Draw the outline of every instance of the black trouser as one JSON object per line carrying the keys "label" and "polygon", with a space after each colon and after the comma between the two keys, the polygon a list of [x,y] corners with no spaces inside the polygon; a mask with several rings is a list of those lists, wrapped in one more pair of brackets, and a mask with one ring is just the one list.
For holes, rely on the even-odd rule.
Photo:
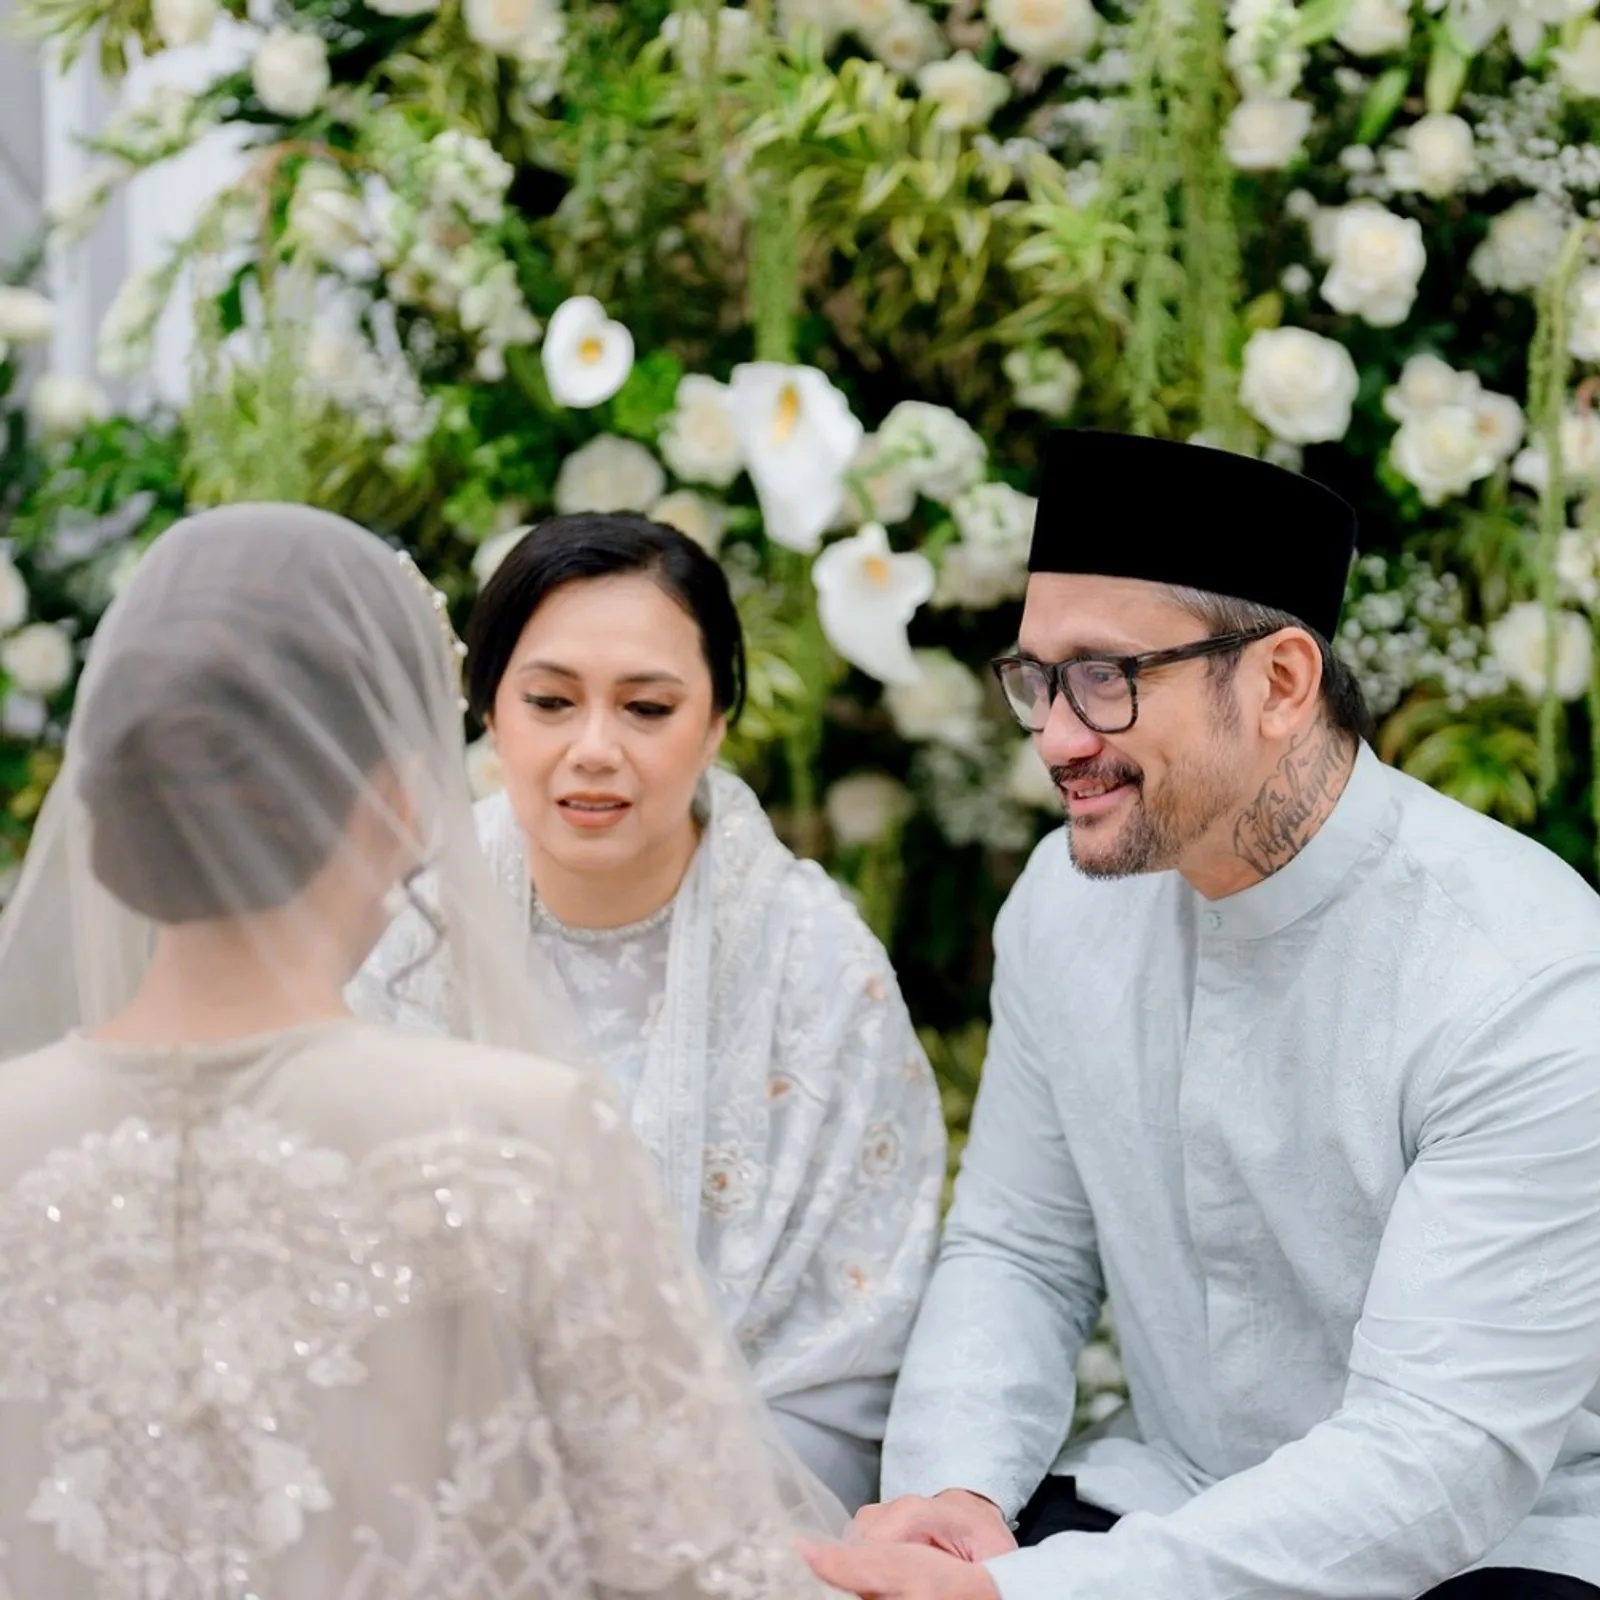
{"label": "black trouser", "polygon": [[[1463,1574],[1430,1591],[1420,1600],[1600,1600],[1600,1588],[1571,1577],[1523,1569],[1493,1568]],[[1116,1514],[1077,1498],[1075,1479],[1070,1476],[1048,1476],[1017,1519],[1016,1535],[1020,1546],[1036,1545],[1052,1535],[1065,1532],[1106,1532],[1119,1520]]]}

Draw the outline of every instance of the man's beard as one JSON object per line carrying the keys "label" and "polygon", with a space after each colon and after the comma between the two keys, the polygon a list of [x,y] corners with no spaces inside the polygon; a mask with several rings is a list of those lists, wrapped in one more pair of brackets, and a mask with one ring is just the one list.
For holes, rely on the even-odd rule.
{"label": "man's beard", "polygon": [[1146,794],[1143,771],[1132,763],[1104,759],[1054,766],[1049,771],[1059,790],[1089,781],[1126,784],[1132,791],[1126,817],[1119,822],[1094,818],[1076,826],[1067,812],[1068,844],[1075,867],[1087,876],[1114,878],[1175,869],[1185,852],[1223,817],[1235,809],[1239,801],[1227,783],[1220,743],[1203,756],[1171,768],[1153,794]]}

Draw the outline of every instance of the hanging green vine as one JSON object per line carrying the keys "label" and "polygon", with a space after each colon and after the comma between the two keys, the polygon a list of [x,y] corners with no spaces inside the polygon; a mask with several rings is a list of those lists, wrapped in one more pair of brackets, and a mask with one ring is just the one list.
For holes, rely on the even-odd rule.
{"label": "hanging green vine", "polygon": [[1131,34],[1132,79],[1125,105],[1131,124],[1122,156],[1108,163],[1107,180],[1119,197],[1132,239],[1129,280],[1132,311],[1122,375],[1130,430],[1150,435],[1198,425],[1227,444],[1242,441],[1236,394],[1236,308],[1239,302],[1240,254],[1234,210],[1233,175],[1221,141],[1232,92],[1226,66],[1225,18],[1221,0],[1157,0],[1138,13]]}
{"label": "hanging green vine", "polygon": [[1558,657],[1556,551],[1566,524],[1567,487],[1561,435],[1567,407],[1571,359],[1568,348],[1568,318],[1574,277],[1590,235],[1590,225],[1581,222],[1570,230],[1554,268],[1542,284],[1537,298],[1537,320],[1529,355],[1529,407],[1531,431],[1543,444],[1547,466],[1539,501],[1537,572],[1537,597],[1543,611],[1545,630],[1544,691],[1539,708],[1538,729],[1540,798],[1548,801],[1559,780],[1558,738],[1561,709],[1555,687]]}

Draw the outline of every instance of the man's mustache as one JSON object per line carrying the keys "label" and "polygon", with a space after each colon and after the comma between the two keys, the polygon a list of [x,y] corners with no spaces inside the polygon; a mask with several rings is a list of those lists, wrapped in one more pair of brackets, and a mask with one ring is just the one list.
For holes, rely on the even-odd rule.
{"label": "man's mustache", "polygon": [[1097,781],[1109,784],[1125,783],[1135,786],[1142,784],[1142,771],[1136,767],[1093,761],[1083,761],[1048,767],[1051,778],[1057,789],[1076,784]]}

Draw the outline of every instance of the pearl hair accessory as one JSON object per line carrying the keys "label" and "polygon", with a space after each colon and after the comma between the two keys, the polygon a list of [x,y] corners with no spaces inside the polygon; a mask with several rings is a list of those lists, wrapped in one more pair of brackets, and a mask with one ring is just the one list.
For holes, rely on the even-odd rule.
{"label": "pearl hair accessory", "polygon": [[463,667],[468,648],[455,632],[449,617],[447,597],[431,584],[409,553],[403,550],[396,553],[400,566],[425,595],[437,619],[452,665],[452,678],[458,697],[459,708],[463,713],[469,708],[463,692]]}

